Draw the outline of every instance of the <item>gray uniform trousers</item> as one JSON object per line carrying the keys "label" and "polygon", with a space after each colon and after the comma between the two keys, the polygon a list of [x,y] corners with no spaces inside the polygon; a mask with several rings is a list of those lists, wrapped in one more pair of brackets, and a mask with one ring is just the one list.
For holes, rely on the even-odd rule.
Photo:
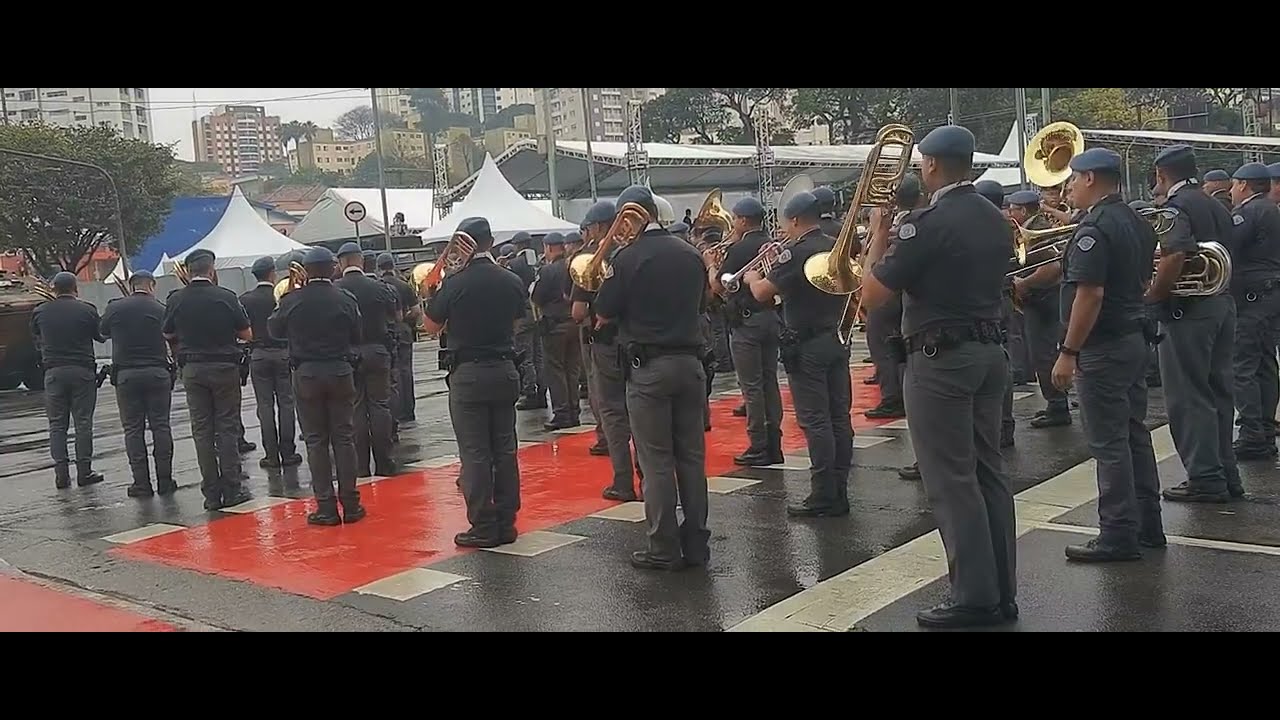
{"label": "gray uniform trousers", "polygon": [[370,455],[372,455],[374,469],[387,469],[391,468],[392,424],[389,402],[390,384],[390,354],[384,344],[365,344],[358,347],[361,359],[354,376],[355,396],[353,415],[353,426],[357,473],[358,478],[371,475]]}
{"label": "gray uniform trousers", "polygon": [[1006,331],[1005,353],[1008,372],[1007,381],[1002,403],[1000,428],[1002,441],[1013,439],[1016,427],[1013,412],[1013,390],[1018,372],[1013,356],[1014,348],[1014,328],[1024,324],[1026,318],[1015,310],[1012,295],[1005,293],[1002,303],[1002,324]]}
{"label": "gray uniform trousers", "polygon": [[588,404],[596,424],[594,433],[596,445],[604,447],[608,445],[596,391],[594,353],[588,330],[584,328],[579,328],[582,370],[582,376],[586,381],[588,389]]}
{"label": "gray uniform trousers", "polygon": [[1241,486],[1233,448],[1234,420],[1233,374],[1232,365],[1236,318],[1235,303],[1231,296],[1225,294],[1207,298],[1192,298],[1179,304],[1184,316],[1163,325],[1165,339],[1159,346],[1163,386],[1170,428],[1177,451],[1185,467],[1190,487],[1209,492],[1220,492]]}
{"label": "gray uniform trousers", "polygon": [[450,415],[457,442],[461,464],[460,482],[472,532],[490,537],[514,526],[517,513],[521,506],[519,469],[517,456],[516,415],[515,405],[520,393],[520,377],[515,365],[509,361],[494,360],[462,363],[448,376],[448,396]]}
{"label": "gray uniform trousers", "polygon": [[999,446],[1001,403],[1008,384],[1008,369],[1005,349],[998,345],[968,342],[927,357],[921,352],[912,353],[907,360],[905,396],[911,438],[922,479],[947,554],[952,602],[966,607],[990,607],[1016,598],[1016,537],[1014,504],[1010,481],[1005,473]]}
{"label": "gray uniform trousers", "polygon": [[239,488],[242,476],[238,441],[241,430],[240,415],[242,399],[238,365],[231,363],[190,362],[182,367],[182,376],[198,463],[202,477],[201,490],[207,499],[220,499],[224,492],[234,493]]}
{"label": "gray uniform trousers", "polygon": [[1014,310],[1011,305],[1009,311],[1010,315],[1006,327],[1008,338],[1008,348],[1011,364],[1015,378],[1025,381],[1031,380],[1035,375],[1033,362],[1029,345],[1026,339],[1026,318],[1022,313]]}
{"label": "gray uniform trousers", "polygon": [[267,457],[278,460],[294,455],[296,451],[296,411],[287,348],[255,348],[252,355],[250,378],[255,397],[257,417],[259,421],[263,449]]}
{"label": "gray uniform trousers", "polygon": [[884,305],[868,313],[866,336],[869,351],[876,368],[882,406],[901,405],[903,401],[902,390],[904,367],[898,362],[887,346],[887,338],[900,333],[902,313],[901,295],[895,292],[891,299]]}
{"label": "gray uniform trousers", "polygon": [[597,412],[598,428],[603,428],[613,472],[612,487],[623,494],[634,494],[635,488],[631,444],[632,434],[627,405],[627,388],[625,376],[619,358],[619,345],[615,343],[593,343],[587,345],[592,357],[592,372],[589,378],[591,399]]}
{"label": "gray uniform trousers", "polygon": [[805,435],[811,464],[810,493],[803,503],[807,508],[843,508],[848,506],[847,487],[853,456],[853,432],[851,418],[852,391],[849,367],[849,347],[840,344],[833,331],[809,339],[793,350],[794,358],[786,367],[796,420]]}
{"label": "gray uniform trousers", "polygon": [[316,363],[317,368],[309,368],[306,362],[294,371],[293,380],[299,418],[307,448],[307,462],[311,477],[312,490],[321,510],[336,510],[334,480],[336,475],[338,497],[346,508],[354,508],[360,499],[356,484],[356,457],[354,439],[353,414],[356,393],[353,374],[349,369],[343,374],[324,373],[330,363]]}
{"label": "gray uniform trousers", "polygon": [[714,353],[716,358],[716,369],[722,371],[733,371],[735,361],[732,356],[732,336],[733,328],[729,322],[727,306],[719,305],[707,312],[711,334],[709,340],[711,349]]}
{"label": "gray uniform trousers", "polygon": [[1080,353],[1075,380],[1084,432],[1091,453],[1095,460],[1098,490],[1100,540],[1106,547],[1135,548],[1139,533],[1158,534],[1162,532],[1158,475],[1150,433],[1145,424],[1149,394],[1145,381],[1148,346],[1140,331],[1088,344]]}
{"label": "gray uniform trousers", "polygon": [[581,363],[581,354],[578,328],[571,320],[556,324],[551,331],[542,337],[544,348],[544,377],[549,389],[554,420],[578,421],[580,414],[580,401],[578,389],[578,380]]}
{"label": "gray uniform trousers", "polygon": [[166,367],[141,367],[137,368],[122,368],[116,371],[114,387],[124,433],[124,441],[133,481],[140,485],[151,485],[144,430],[149,426],[152,434],[156,479],[169,482],[172,478],[173,444],[170,419],[172,394],[171,377]]}
{"label": "gray uniform trousers", "polygon": [[735,372],[747,406],[747,430],[751,448],[762,450],[768,448],[769,431],[780,432],[782,409],[777,370],[779,345],[780,320],[776,311],[771,310],[755,311],[732,329],[731,344]]}
{"label": "gray uniform trousers", "polygon": [[[631,368],[626,383],[626,403],[639,462],[643,475],[642,483],[650,553],[654,560],[673,561],[682,557],[692,563],[706,563],[709,554],[708,491],[705,464],[705,435],[701,417],[705,394],[705,373],[701,361],[693,355],[666,355],[650,359],[642,368]],[[677,524],[676,511],[677,503],[683,510],[684,522]]]}
{"label": "gray uniform trousers", "polygon": [[407,422],[416,420],[416,399],[413,368],[414,356],[414,346],[412,342],[399,342],[396,346],[397,356],[395,360],[394,372],[396,377],[397,401],[393,407],[393,412],[398,420]]}
{"label": "gray uniform trousers", "polygon": [[97,390],[94,370],[87,367],[77,366],[61,366],[46,369],[44,397],[49,430],[50,454],[55,464],[62,465],[69,463],[67,444],[68,428],[74,423],[75,433],[76,462],[89,463],[93,458],[93,421],[97,398]]}
{"label": "gray uniform trousers", "polygon": [[522,396],[529,398],[539,398],[545,402],[545,390],[541,381],[541,346],[537,325],[527,318],[516,322],[514,341],[517,352],[522,354],[518,369]]}
{"label": "gray uniform trousers", "polygon": [[1274,444],[1274,425],[1276,413],[1277,362],[1276,358],[1277,344],[1280,339],[1280,291],[1272,291],[1250,302],[1238,303],[1233,366],[1235,403],[1240,415],[1240,441],[1242,445],[1261,446]]}
{"label": "gray uniform trousers", "polygon": [[1047,412],[1056,415],[1069,413],[1068,397],[1066,392],[1057,389],[1052,382],[1052,369],[1058,357],[1057,347],[1064,337],[1060,314],[1060,300],[1056,288],[1050,292],[1033,293],[1023,305],[1026,328],[1025,340],[1032,362],[1030,368],[1038,381],[1042,396],[1047,404]]}

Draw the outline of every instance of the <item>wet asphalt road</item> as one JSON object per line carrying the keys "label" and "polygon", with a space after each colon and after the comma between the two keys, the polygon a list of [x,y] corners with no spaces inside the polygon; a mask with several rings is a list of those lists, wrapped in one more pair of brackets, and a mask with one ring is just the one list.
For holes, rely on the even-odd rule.
{"label": "wet asphalt road", "polygon": [[[174,398],[175,470],[181,489],[173,498],[138,501],[124,495],[129,479],[114,396],[109,385],[100,394],[96,425],[96,466],[108,480],[95,488],[54,491],[40,394],[0,393],[0,557],[17,569],[60,586],[82,588],[183,621],[234,630],[430,630],[713,631],[731,628],[797,593],[821,591],[826,581],[935,529],[920,485],[900,480],[895,470],[913,459],[905,429],[859,426],[849,517],[795,522],[785,517],[785,502],[806,492],[807,470],[734,469],[722,460],[743,448],[742,420],[729,418],[734,397],[718,398],[707,463],[715,474],[732,476],[711,499],[712,563],[706,571],[654,575],[631,570],[626,556],[643,544],[643,524],[597,496],[608,479],[585,457],[592,433],[545,435],[540,412],[520,414],[521,464],[526,476],[521,528],[531,551],[525,555],[455,551],[448,542],[462,515],[449,456],[455,453],[442,374],[435,370],[434,345],[419,344],[416,355],[417,424],[402,429],[398,457],[421,471],[362,487],[372,517],[364,524],[333,530],[305,527],[305,500],[241,514],[203,512],[182,392]],[[1280,479],[1272,463],[1244,465],[1249,500],[1225,506],[1164,506],[1169,535],[1218,542],[1213,548],[1179,542],[1138,562],[1115,567],[1072,567],[1062,561],[1061,546],[1082,540],[1070,527],[1096,527],[1096,509],[1087,503],[1020,540],[1021,630],[1280,629],[1275,597],[1280,597]],[[1058,475],[1088,459],[1078,425],[1037,432],[1026,425],[1042,402],[1030,394],[1016,401],[1017,445],[1007,458],[1017,493]],[[914,630],[913,613],[945,592],[945,583],[932,582],[855,623],[861,630]],[[255,498],[308,498],[306,467],[283,474],[262,471],[254,451],[244,457]],[[131,544],[102,538],[160,524],[172,526],[170,533]],[[246,391],[243,414],[249,440],[259,442],[251,392]],[[1183,480],[1177,459],[1161,463],[1165,487]],[[1165,422],[1158,389],[1153,394],[1150,425]],[[864,409],[876,390],[858,384],[854,391]],[[854,352],[856,378],[869,371],[859,347]],[[805,454],[790,431],[788,457]],[[720,378],[716,389],[733,395],[733,380]],[[537,554],[539,542],[557,546]]]}

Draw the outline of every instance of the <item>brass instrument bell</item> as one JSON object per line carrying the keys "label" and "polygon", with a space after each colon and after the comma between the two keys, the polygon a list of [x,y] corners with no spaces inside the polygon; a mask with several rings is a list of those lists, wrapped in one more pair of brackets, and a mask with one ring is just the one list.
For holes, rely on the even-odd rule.
{"label": "brass instrument bell", "polygon": [[1042,188],[1055,187],[1067,181],[1071,177],[1070,161],[1085,150],[1085,140],[1079,128],[1068,122],[1055,122],[1044,127],[1030,140],[1024,154],[1024,169],[1028,180]]}
{"label": "brass instrument bell", "polygon": [[273,294],[277,303],[286,295],[291,292],[298,289],[307,283],[308,276],[304,266],[297,262],[290,262],[288,266],[288,276],[278,281],[273,289]]}
{"label": "brass instrument bell", "polygon": [[698,213],[693,220],[691,231],[696,234],[698,230],[710,227],[717,227],[726,235],[731,231],[733,224],[733,216],[723,205],[723,192],[719,189],[714,189],[707,196]]}

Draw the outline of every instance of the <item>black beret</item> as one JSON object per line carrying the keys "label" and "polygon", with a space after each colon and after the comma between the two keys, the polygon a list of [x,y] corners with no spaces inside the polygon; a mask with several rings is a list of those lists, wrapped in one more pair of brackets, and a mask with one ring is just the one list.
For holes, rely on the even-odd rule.
{"label": "black beret", "polygon": [[551,232],[544,236],[542,240],[544,246],[556,246],[565,244],[564,236],[558,232]]}
{"label": "black beret", "polygon": [[199,261],[203,259],[214,260],[216,259],[215,254],[209,250],[201,248],[202,249],[197,249],[188,254],[185,259],[185,263],[190,263]]}
{"label": "black beret", "polygon": [[367,261],[376,260],[377,254],[374,250],[364,250],[362,254],[363,258]]}
{"label": "black beret", "polygon": [[291,251],[277,258],[276,263],[276,269],[282,271],[288,268],[290,263],[302,263],[305,254],[304,250],[299,249]]}
{"label": "black beret", "polygon": [[488,245],[492,243],[493,239],[491,227],[489,222],[486,218],[480,217],[473,217],[462,220],[457,227],[455,231],[465,233],[482,245]]}
{"label": "black beret", "polygon": [[276,265],[274,259],[268,256],[264,256],[254,261],[251,267],[251,272],[256,276],[264,276],[270,272],[275,270]]}
{"label": "black beret", "polygon": [[991,180],[984,180],[974,184],[975,191],[993,204],[998,208],[1004,207],[1005,197],[1003,187],[999,182]]}
{"label": "black beret", "polygon": [[1263,180],[1267,180],[1271,178],[1271,174],[1267,166],[1260,162],[1251,162],[1243,165],[1236,170],[1232,178],[1236,180],[1248,181]]}
{"label": "black beret", "polygon": [[754,197],[745,197],[736,202],[731,210],[732,214],[737,217],[753,219],[762,219],[765,215],[765,209],[762,203]]}
{"label": "black beret", "polygon": [[144,270],[140,270],[130,274],[129,280],[132,281],[136,279],[145,280],[154,280],[154,274],[150,271]]}
{"label": "black beret", "polygon": [[919,144],[919,150],[921,154],[935,157],[965,157],[970,156],[974,153],[976,144],[974,136],[968,129],[958,125],[946,125],[933,129]]}
{"label": "black beret", "polygon": [[1273,180],[1280,179],[1280,162],[1276,162],[1267,166],[1271,177]]}
{"label": "black beret", "polygon": [[395,258],[391,253],[383,252],[378,255],[376,259],[376,266],[380,269],[394,269],[395,263]]}
{"label": "black beret", "polygon": [[532,243],[532,236],[527,232],[523,231],[517,231],[510,240],[511,243]]}
{"label": "black beret", "polygon": [[913,200],[917,199],[923,191],[922,185],[918,176],[914,174],[906,174],[896,189],[895,194],[895,199],[909,199]]}
{"label": "black beret", "polygon": [[1041,201],[1041,196],[1039,192],[1034,190],[1020,190],[1008,195],[1007,202],[1011,205],[1039,205]]}
{"label": "black beret", "polygon": [[78,281],[75,275],[66,271],[60,271],[53,276],[51,283],[55,291],[68,291],[76,287]]}
{"label": "black beret", "polygon": [[667,227],[667,230],[672,234],[682,236],[689,234],[690,228],[688,224],[682,221],[679,221]]}
{"label": "black beret", "polygon": [[634,203],[639,205],[647,211],[651,222],[658,222],[658,212],[657,203],[650,188],[642,185],[632,185],[624,190],[617,199],[616,204],[619,208],[628,203]]}
{"label": "black beret", "polygon": [[345,242],[339,249],[336,256],[340,258],[349,255],[362,255],[363,251],[360,245],[355,242]]}
{"label": "black beret", "polygon": [[332,263],[336,260],[335,256],[327,247],[321,246],[313,246],[304,253],[302,264],[306,265]]}
{"label": "black beret", "polygon": [[814,189],[812,193],[818,202],[820,212],[825,213],[834,212],[836,200],[836,196],[833,190],[827,186],[821,186]]}
{"label": "black beret", "polygon": [[[1202,179],[1203,182],[1228,181],[1232,179],[1223,169],[1214,169],[1205,173]],[[1243,178],[1235,178],[1239,180]]]}
{"label": "black beret", "polygon": [[1129,207],[1136,211],[1148,209],[1153,209],[1155,206],[1151,201],[1139,199],[1128,202]]}
{"label": "black beret", "polygon": [[514,256],[518,251],[513,243],[508,242],[500,246],[498,257],[504,258]]}
{"label": "black beret", "polygon": [[1121,173],[1123,169],[1123,160],[1119,154],[1107,148],[1096,147],[1086,150],[1073,158],[1070,163],[1070,169],[1075,172],[1105,172],[1117,174]]}
{"label": "black beret", "polygon": [[819,206],[817,198],[810,192],[807,191],[799,193],[788,201],[783,209],[783,215],[788,219],[793,219],[804,216],[810,216],[819,214]]}
{"label": "black beret", "polygon": [[1155,157],[1154,164],[1157,167],[1161,167],[1195,158],[1194,150],[1189,145],[1183,144],[1177,144],[1164,149]]}
{"label": "black beret", "polygon": [[564,235],[565,244],[581,244],[582,242],[581,234],[577,231],[570,231]]}
{"label": "black beret", "polygon": [[602,200],[592,205],[587,212],[583,222],[584,225],[589,225],[605,223],[612,224],[616,218],[616,206],[612,201]]}

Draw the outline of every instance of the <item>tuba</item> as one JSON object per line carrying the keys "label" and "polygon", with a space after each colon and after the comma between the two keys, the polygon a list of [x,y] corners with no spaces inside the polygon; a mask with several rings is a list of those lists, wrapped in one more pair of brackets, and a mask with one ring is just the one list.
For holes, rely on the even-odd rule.
{"label": "tuba", "polygon": [[475,240],[465,232],[455,232],[436,261],[423,263],[414,267],[411,274],[413,286],[420,296],[425,298],[436,290],[447,275],[455,273],[465,267],[475,253],[477,248]]}
{"label": "tuba", "polygon": [[1048,188],[1060,185],[1068,180],[1072,173],[1070,166],[1071,159],[1085,150],[1085,140],[1079,128],[1068,122],[1055,122],[1044,127],[1031,139],[1024,153],[1024,168],[1027,179],[1039,187]]}
{"label": "tuba", "polygon": [[723,195],[721,189],[715,189],[709,193],[697,215],[694,217],[691,232],[695,233],[702,228],[717,227],[726,236],[731,232],[733,221],[732,214],[723,207]]}
{"label": "tuba", "polygon": [[278,305],[285,295],[305,285],[308,280],[308,275],[304,267],[299,262],[290,262],[288,266],[288,276],[278,281],[273,290],[273,294]]}
{"label": "tuba", "polygon": [[596,250],[592,253],[581,252],[574,256],[569,263],[570,276],[575,285],[587,292],[597,292],[604,280],[608,267],[607,259],[615,247],[625,247],[635,240],[653,220],[641,205],[634,203],[625,203],[618,211],[613,224],[599,242]]}

